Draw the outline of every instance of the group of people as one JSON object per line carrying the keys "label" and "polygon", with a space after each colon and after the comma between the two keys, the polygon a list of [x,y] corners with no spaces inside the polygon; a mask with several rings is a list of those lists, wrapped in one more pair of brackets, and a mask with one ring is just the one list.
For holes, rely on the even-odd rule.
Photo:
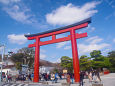
{"label": "group of people", "polygon": [[59,73],[54,72],[56,73],[46,73],[40,74],[40,77],[39,77],[41,81],[52,81],[53,84],[55,82],[56,84],[58,79],[62,79],[62,73],[61,72]]}
{"label": "group of people", "polygon": [[29,74],[20,74],[16,76],[16,81],[20,81],[18,80],[22,81],[25,81],[30,80],[28,81],[33,81],[34,75],[33,73]]}
{"label": "group of people", "polygon": [[96,70],[91,70],[93,71],[89,71],[88,74],[89,82],[97,82],[101,81],[101,79],[98,71]]}
{"label": "group of people", "polygon": [[[40,81],[52,81],[52,83],[58,83],[56,82],[60,79],[61,80],[62,79],[66,79],[67,83],[69,83],[69,84],[74,82],[74,74],[72,73],[68,73],[64,74],[60,72],[60,73],[53,72],[51,73],[47,73],[39,74],[39,77]],[[88,72],[82,71],[80,71],[80,86],[83,86],[84,81],[82,80],[84,80],[84,76],[87,76],[89,80],[89,82],[97,82],[101,81],[101,79],[98,71],[97,70],[93,70]],[[26,80],[33,81],[34,75],[33,73],[29,74],[21,74],[16,76],[15,79],[17,82],[18,80],[25,81]],[[13,80],[12,76],[7,74],[5,76],[5,73],[2,77],[4,78],[1,78],[5,81],[9,82]]]}
{"label": "group of people", "polygon": [[[73,73],[66,73],[64,74],[60,72],[60,73],[53,72],[55,73],[51,72],[53,73],[46,73],[40,74],[40,77],[39,77],[41,81],[52,81],[52,83],[58,83],[56,82],[60,79],[61,80],[62,79],[66,79],[66,80],[69,84],[71,82],[72,84],[74,80],[74,76]],[[70,80],[71,80],[71,81],[70,82]]]}
{"label": "group of people", "polygon": [[3,82],[8,82],[12,81],[12,77],[11,74],[5,73],[7,74],[3,73],[2,72],[2,77],[1,78]]}

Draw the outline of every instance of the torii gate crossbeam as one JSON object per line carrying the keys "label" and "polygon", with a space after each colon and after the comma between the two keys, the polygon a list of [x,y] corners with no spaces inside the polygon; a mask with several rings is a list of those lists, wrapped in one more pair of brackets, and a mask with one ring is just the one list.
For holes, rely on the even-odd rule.
{"label": "torii gate crossbeam", "polygon": [[[88,26],[88,25],[91,21],[91,19],[90,18],[86,19],[80,22],[64,27],[55,29],[54,30],[50,30],[45,32],[34,34],[26,35],[24,36],[28,38],[28,40],[31,40],[35,39],[37,41],[33,44],[29,44],[28,48],[29,47],[35,47],[35,52],[34,67],[34,82],[39,82],[39,56],[40,56],[39,54],[40,50],[40,46],[49,44],[56,43],[60,42],[67,41],[71,40],[72,48],[73,64],[74,72],[74,76],[75,82],[79,82],[80,80],[80,76],[79,72],[80,74],[79,61],[78,57],[77,44],[76,39],[82,38],[83,37],[87,37],[87,33],[80,33],[82,34],[75,33],[75,30],[83,28]],[[66,37],[56,39],[56,35],[59,34],[64,33],[67,32],[71,32],[69,33],[71,34]],[[52,36],[52,40],[44,41],[45,42],[40,41],[40,38],[49,37],[47,36]]]}

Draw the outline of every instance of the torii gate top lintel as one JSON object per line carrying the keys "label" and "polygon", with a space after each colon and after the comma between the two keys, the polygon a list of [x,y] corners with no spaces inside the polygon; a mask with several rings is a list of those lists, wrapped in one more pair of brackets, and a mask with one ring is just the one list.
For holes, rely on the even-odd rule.
{"label": "torii gate top lintel", "polygon": [[[40,36],[41,35],[50,33],[62,30],[74,27],[85,23],[89,23],[87,24],[91,23],[91,18],[87,18],[87,19],[81,21],[70,25],[59,28],[51,30],[50,30],[43,32],[35,34],[31,34],[27,35],[26,33],[25,37],[29,38],[27,39],[30,40],[35,39],[33,38],[29,39],[31,37]],[[82,26],[81,28],[83,28]],[[78,29],[80,29],[79,27]]]}

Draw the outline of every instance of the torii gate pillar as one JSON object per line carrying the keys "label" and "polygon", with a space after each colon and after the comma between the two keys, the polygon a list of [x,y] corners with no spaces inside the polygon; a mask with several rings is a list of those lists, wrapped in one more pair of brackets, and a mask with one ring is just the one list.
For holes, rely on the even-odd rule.
{"label": "torii gate pillar", "polygon": [[73,62],[74,74],[75,82],[79,82],[80,80],[80,76],[79,71],[80,73],[79,64],[78,53],[77,48],[77,44],[75,36],[75,30],[73,28],[70,32],[71,36],[71,40],[72,50]]}
{"label": "torii gate pillar", "polygon": [[39,82],[39,61],[40,53],[39,55],[40,51],[40,45],[39,47],[40,38],[37,37],[36,40],[35,55],[34,64],[34,82]]}

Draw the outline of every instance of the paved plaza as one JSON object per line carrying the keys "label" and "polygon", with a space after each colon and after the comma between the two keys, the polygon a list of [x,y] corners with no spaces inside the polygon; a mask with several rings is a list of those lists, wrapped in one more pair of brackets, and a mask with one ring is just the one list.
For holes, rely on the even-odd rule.
{"label": "paved plaza", "polygon": [[[50,81],[48,81],[48,84],[44,83],[45,84],[41,83],[37,83],[27,82],[22,82],[10,83],[6,83],[0,84],[0,86],[62,86],[62,83],[66,83],[66,80],[58,80],[58,82],[57,83],[53,83]],[[103,86],[115,86],[115,73],[111,73],[106,75],[101,76],[102,82],[100,83],[103,83]],[[88,79],[84,79],[84,86],[92,86],[92,84],[91,82],[90,84]],[[79,86],[79,84],[74,84],[76,83],[69,85],[71,86]]]}

